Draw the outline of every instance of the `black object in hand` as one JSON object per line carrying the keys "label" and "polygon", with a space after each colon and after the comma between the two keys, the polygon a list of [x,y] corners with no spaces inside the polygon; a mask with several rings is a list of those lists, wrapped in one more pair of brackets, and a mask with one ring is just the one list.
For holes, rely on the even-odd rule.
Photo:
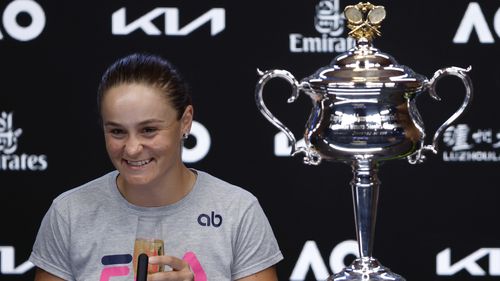
{"label": "black object in hand", "polygon": [[138,256],[137,270],[136,275],[137,278],[136,281],[147,281],[148,267],[148,256],[144,253],[143,253]]}

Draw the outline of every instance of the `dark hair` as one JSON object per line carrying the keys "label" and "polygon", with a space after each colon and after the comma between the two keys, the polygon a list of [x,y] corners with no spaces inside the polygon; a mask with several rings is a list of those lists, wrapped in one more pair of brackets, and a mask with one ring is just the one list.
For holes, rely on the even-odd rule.
{"label": "dark hair", "polygon": [[187,85],[176,68],[171,63],[159,56],[148,54],[139,54],[135,53],[119,59],[115,62],[106,70],[101,79],[98,89],[97,102],[99,115],[101,112],[101,105],[105,94],[109,89],[122,84],[136,83],[154,87],[162,91],[167,99],[177,111],[177,119],[181,118],[187,106],[193,104],[189,93]]}

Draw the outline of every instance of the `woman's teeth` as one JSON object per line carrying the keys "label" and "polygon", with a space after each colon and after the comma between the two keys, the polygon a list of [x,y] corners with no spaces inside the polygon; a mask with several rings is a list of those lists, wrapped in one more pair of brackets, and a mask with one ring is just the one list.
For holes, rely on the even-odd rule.
{"label": "woman's teeth", "polygon": [[150,158],[149,160],[135,161],[131,161],[127,160],[127,164],[131,165],[132,166],[142,166],[147,164],[152,161],[151,160]]}

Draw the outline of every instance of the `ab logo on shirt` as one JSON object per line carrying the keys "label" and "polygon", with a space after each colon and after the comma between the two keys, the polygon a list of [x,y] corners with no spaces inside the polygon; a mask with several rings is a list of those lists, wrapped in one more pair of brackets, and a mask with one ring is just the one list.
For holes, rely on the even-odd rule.
{"label": "ab logo on shirt", "polygon": [[222,223],[223,220],[221,215],[217,214],[216,215],[214,211],[211,211],[211,218],[209,215],[205,214],[201,214],[199,215],[197,220],[200,225],[203,226],[209,226],[220,227]]}

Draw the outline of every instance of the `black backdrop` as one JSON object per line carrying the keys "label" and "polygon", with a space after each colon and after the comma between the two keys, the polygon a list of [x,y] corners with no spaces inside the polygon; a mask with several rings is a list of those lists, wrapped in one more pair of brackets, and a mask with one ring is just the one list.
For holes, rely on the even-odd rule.
{"label": "black backdrop", "polygon": [[[113,60],[132,52],[150,52],[162,55],[178,66],[190,83],[196,108],[195,119],[199,125],[185,145],[190,152],[189,166],[204,170],[247,189],[258,197],[270,220],[285,257],[278,267],[279,280],[320,280],[339,268],[336,262],[351,262],[355,235],[349,182],[352,176],[349,166],[338,163],[324,163],[317,167],[304,166],[299,157],[276,156],[274,138],[278,131],[260,115],[254,103],[254,89],[258,79],[256,69],[288,69],[300,80],[326,64],[346,48],[346,30],[336,8],[357,3],[342,0],[282,1],[177,0],[159,1],[91,1],[5,0],[0,3],[0,209],[2,221],[0,231],[0,280],[31,280],[34,272],[27,260],[40,222],[52,199],[62,192],[103,174],[112,168],[105,151],[96,113],[95,94],[100,75]],[[388,15],[382,26],[383,36],[375,40],[375,46],[428,78],[438,69],[447,66],[471,67],[475,96],[471,108],[441,139],[440,152],[421,165],[411,165],[403,160],[386,162],[380,167],[381,191],[374,254],[383,264],[410,280],[493,280],[500,277],[500,249],[498,219],[500,196],[496,182],[500,159],[499,90],[500,5],[498,1],[404,1],[376,1],[387,8]],[[437,88],[444,101],[436,102],[427,95],[419,96],[418,104],[429,136],[457,109],[463,98],[464,89],[457,78],[445,78]],[[299,136],[303,133],[311,102],[304,95],[294,104],[285,103],[291,89],[279,80],[266,85],[265,99],[272,111]],[[313,50],[296,38],[335,38],[335,50]],[[316,28],[315,19],[332,24],[332,31]],[[202,14],[213,19],[204,23]],[[331,8],[317,10],[317,6]]]}

